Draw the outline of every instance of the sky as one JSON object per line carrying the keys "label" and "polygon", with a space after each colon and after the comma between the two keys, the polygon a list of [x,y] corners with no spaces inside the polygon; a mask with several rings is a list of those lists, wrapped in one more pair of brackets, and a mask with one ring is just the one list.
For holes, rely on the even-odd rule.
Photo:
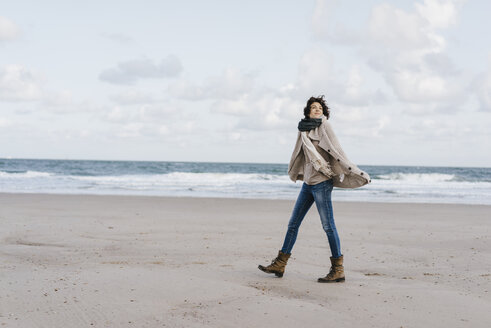
{"label": "sky", "polygon": [[90,159],[103,160],[288,163],[297,137],[297,127],[308,97],[324,95],[330,109],[330,122],[348,158],[357,165],[401,165],[491,167],[491,50],[490,23],[491,1],[480,0],[366,1],[217,1],[43,1],[1,1],[0,12],[0,158]]}

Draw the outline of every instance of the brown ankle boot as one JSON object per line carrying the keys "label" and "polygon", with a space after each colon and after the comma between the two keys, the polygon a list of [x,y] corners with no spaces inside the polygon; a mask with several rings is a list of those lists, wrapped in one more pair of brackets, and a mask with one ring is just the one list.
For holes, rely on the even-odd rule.
{"label": "brown ankle boot", "polygon": [[338,258],[336,258],[330,257],[332,267],[331,265],[330,271],[325,277],[319,278],[318,277],[318,282],[324,282],[328,283],[333,282],[344,282],[345,280],[344,270],[343,263],[343,255],[342,255]]}
{"label": "brown ankle boot", "polygon": [[269,266],[265,267],[261,265],[258,266],[259,269],[267,273],[273,273],[278,277],[282,277],[284,273],[285,267],[289,258],[292,254],[286,254],[284,253],[280,250],[277,257],[273,260]]}

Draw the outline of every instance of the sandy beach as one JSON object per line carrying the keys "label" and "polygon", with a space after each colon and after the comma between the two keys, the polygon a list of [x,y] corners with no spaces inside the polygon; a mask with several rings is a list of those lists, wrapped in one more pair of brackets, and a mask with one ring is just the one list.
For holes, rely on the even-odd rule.
{"label": "sandy beach", "polygon": [[479,205],[413,204],[334,202],[334,213],[345,261],[346,283],[320,284],[316,279],[329,272],[329,246],[314,204],[303,223],[283,278],[261,272],[256,266],[269,264],[281,247],[294,200],[256,200],[213,198],[184,198],[137,196],[97,196],[0,193],[0,327],[332,327],[489,327],[491,323],[491,206]]}

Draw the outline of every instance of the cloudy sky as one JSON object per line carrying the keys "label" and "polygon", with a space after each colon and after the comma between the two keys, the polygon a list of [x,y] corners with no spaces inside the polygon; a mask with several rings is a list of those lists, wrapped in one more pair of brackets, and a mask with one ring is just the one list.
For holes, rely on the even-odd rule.
{"label": "cloudy sky", "polygon": [[2,2],[0,14],[0,157],[26,158],[142,160],[289,163],[297,133],[296,128],[307,99],[311,96],[325,95],[331,110],[331,123],[345,151],[354,163],[365,165],[491,166],[490,138],[491,134],[491,53],[490,22],[491,2],[483,0],[360,1],[96,1],[18,1]]}

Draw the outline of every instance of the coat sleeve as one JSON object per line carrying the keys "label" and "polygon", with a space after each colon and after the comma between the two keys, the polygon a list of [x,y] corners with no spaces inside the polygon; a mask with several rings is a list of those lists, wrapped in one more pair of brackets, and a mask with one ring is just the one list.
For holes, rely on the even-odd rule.
{"label": "coat sleeve", "polygon": [[343,150],[336,136],[330,123],[326,121],[326,129],[325,127],[326,134],[335,149],[345,162],[344,164],[351,168],[349,171],[345,172],[345,181],[338,182],[335,186],[343,188],[357,188],[371,182],[370,177],[368,173],[362,170],[356,165],[350,161],[346,154]]}
{"label": "coat sleeve", "polygon": [[349,161],[349,159],[345,152],[343,150],[338,139],[335,134],[333,129],[330,123],[328,122],[326,122],[326,132],[329,139],[332,143],[336,150],[340,155],[344,157],[345,160]]}
{"label": "coat sleeve", "polygon": [[290,161],[288,167],[288,171],[289,173],[292,169],[296,158],[296,152],[298,152],[300,147],[301,147],[301,138],[300,131],[298,131],[297,136],[296,142],[294,147]]}

